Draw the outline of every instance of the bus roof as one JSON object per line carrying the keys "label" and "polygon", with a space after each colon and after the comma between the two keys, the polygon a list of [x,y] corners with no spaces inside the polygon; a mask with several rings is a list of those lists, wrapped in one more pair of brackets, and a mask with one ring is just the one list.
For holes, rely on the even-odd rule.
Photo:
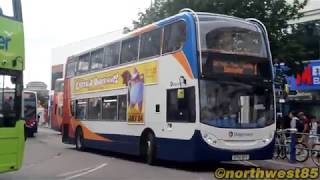
{"label": "bus roof", "polygon": [[[74,57],[77,57],[102,48],[110,44],[130,38],[137,36],[144,33],[145,32],[155,29],[160,28],[168,24],[178,20],[182,18],[182,17],[186,17],[190,19],[194,19],[194,14],[191,12],[181,12],[177,14],[158,21],[147,25],[130,32],[126,34],[123,34],[117,38],[115,38],[111,41],[107,42],[102,45],[87,50],[80,53],[75,54],[68,57],[67,62],[71,62],[74,61]],[[240,18],[233,16],[226,15],[213,13],[199,12],[194,13],[199,16],[205,16],[214,17],[225,18],[227,19],[240,21],[246,23],[253,25],[253,23],[245,19]]]}
{"label": "bus roof", "polygon": [[28,90],[25,90],[22,92],[27,93],[32,93],[36,95],[37,95],[37,92]]}

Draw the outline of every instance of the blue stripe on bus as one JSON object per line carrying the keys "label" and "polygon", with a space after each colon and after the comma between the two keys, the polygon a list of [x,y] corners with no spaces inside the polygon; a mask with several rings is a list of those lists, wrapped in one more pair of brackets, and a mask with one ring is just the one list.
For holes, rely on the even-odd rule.
{"label": "blue stripe on bus", "polygon": [[[183,162],[210,161],[228,161],[232,160],[232,155],[237,154],[238,152],[227,150],[220,149],[209,146],[202,138],[200,131],[196,130],[193,136],[190,140],[184,140],[161,138],[156,138],[157,150],[157,158],[164,160],[169,160]],[[109,134],[101,135],[110,138],[113,142],[106,142],[90,140],[85,140],[85,145],[92,148],[106,150],[128,154],[133,155],[139,155],[140,152],[139,147],[140,142],[139,141],[140,137],[136,136],[120,135]],[[258,149],[251,150],[243,152],[245,154],[249,154],[251,160],[257,160],[272,159],[273,152],[274,146],[274,139],[270,144],[262,148]]]}
{"label": "blue stripe on bus", "polygon": [[[239,153],[234,151],[228,150],[219,149],[208,145],[202,138],[201,134],[199,130],[197,130],[191,140],[162,139],[160,137],[157,141],[159,150],[158,155],[159,159],[179,161],[185,162],[200,161],[228,161],[232,160],[232,155]],[[274,146],[274,140],[270,144],[262,148],[258,149],[251,150],[243,152],[243,154],[249,154],[250,159],[257,160],[272,159]]]}
{"label": "blue stripe on bus", "polygon": [[191,13],[181,13],[177,15],[159,21],[155,23],[157,26],[161,26],[162,27],[166,25],[179,20],[183,20],[186,22],[187,26],[187,30],[188,34],[183,51],[187,58],[190,66],[192,70],[193,76],[194,78],[198,78],[199,71],[199,65],[198,65],[196,49],[197,49],[196,32],[195,22],[193,17]]}

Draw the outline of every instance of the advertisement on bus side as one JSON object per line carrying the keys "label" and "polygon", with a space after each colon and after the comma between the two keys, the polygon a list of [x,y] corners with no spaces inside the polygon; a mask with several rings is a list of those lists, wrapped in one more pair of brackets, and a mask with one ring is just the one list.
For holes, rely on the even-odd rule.
{"label": "advertisement on bus side", "polygon": [[116,89],[127,88],[128,90],[128,106],[127,110],[128,114],[128,123],[137,124],[144,123],[144,86],[157,83],[158,80],[157,77],[158,68],[157,61],[151,61],[143,63],[132,65],[117,69],[106,71],[99,72],[94,74],[86,75],[76,78],[72,80],[72,94],[84,94],[103,91]]}

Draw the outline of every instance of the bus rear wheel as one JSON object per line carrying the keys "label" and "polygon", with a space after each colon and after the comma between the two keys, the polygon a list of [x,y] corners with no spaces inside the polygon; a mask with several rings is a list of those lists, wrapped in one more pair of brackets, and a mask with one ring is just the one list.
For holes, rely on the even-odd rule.
{"label": "bus rear wheel", "polygon": [[150,165],[154,165],[156,161],[156,151],[155,136],[151,133],[150,132],[147,136],[145,143],[145,157],[146,163]]}
{"label": "bus rear wheel", "polygon": [[84,142],[83,133],[81,128],[77,128],[75,136],[75,141],[76,149],[80,151],[83,151],[85,149],[84,144]]}

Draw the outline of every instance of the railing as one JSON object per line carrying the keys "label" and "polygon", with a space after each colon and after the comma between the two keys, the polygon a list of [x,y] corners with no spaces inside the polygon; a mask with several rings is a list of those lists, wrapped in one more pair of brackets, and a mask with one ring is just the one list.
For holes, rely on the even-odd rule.
{"label": "railing", "polygon": [[[276,131],[276,141],[274,153],[274,158],[279,158],[283,159],[288,158],[291,163],[302,162],[303,162],[307,161],[310,157],[317,166],[320,166],[320,144],[318,140],[319,138],[320,140],[320,134],[300,133],[299,131],[298,133],[296,129],[282,129]],[[310,141],[310,137],[311,139],[313,141]]]}

